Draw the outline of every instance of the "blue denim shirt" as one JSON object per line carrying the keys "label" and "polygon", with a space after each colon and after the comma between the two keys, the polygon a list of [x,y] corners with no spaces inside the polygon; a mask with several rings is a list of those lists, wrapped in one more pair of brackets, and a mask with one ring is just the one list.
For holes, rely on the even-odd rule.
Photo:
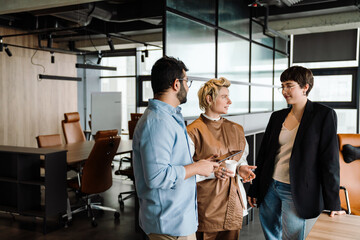
{"label": "blue denim shirt", "polygon": [[195,175],[185,180],[185,170],[184,166],[193,163],[190,152],[186,128],[180,107],[175,108],[164,102],[154,99],[149,101],[149,105],[144,114],[138,122],[134,133],[133,142],[133,163],[136,187],[140,205],[139,218],[140,225],[147,235],[148,233],[167,234],[173,236],[186,236],[195,233],[198,225],[197,212],[196,189],[196,182]]}

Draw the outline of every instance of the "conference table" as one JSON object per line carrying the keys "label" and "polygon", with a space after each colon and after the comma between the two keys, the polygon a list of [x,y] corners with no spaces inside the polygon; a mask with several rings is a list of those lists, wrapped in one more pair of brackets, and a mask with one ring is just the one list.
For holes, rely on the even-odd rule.
{"label": "conference table", "polygon": [[346,215],[336,216],[332,218],[326,213],[322,213],[314,225],[306,239],[309,240],[321,240],[319,239],[328,240],[335,240],[356,239],[360,239],[360,216],[350,215]]}
{"label": "conference table", "polygon": [[[84,162],[88,157],[95,143],[94,141],[86,141],[82,142],[67,144],[59,146],[51,147],[51,149],[65,150],[69,151],[67,153],[67,164],[70,165],[75,165]],[[116,153],[118,155],[128,153],[132,154],[132,140],[126,139],[121,139],[119,146]]]}

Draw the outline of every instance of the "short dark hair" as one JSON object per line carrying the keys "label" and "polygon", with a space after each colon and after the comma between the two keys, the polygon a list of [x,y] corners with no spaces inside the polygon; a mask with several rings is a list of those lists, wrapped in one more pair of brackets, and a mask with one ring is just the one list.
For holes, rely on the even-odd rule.
{"label": "short dark hair", "polygon": [[183,71],[188,71],[188,70],[184,63],[178,59],[171,57],[165,56],[156,61],[156,62],[153,66],[151,72],[151,84],[153,91],[154,95],[160,95],[170,88],[176,79],[184,78]]}
{"label": "short dark hair", "polygon": [[301,88],[305,87],[307,83],[308,85],[309,83],[309,87],[306,93],[306,95],[308,95],[312,88],[314,84],[314,79],[313,74],[311,70],[303,67],[301,66],[292,66],[287,69],[281,74],[280,81],[283,82],[287,81],[292,80],[298,83]]}

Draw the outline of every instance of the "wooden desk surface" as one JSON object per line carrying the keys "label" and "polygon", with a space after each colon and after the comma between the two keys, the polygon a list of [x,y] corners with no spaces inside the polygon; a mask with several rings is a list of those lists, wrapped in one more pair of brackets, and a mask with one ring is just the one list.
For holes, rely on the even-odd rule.
{"label": "wooden desk surface", "polygon": [[360,239],[360,216],[350,215],[346,215],[336,216],[332,218],[327,215],[329,214],[322,213],[314,225],[307,238],[307,240],[317,240],[321,239],[325,240]]}
{"label": "wooden desk surface", "polygon": [[[51,149],[63,150],[67,150],[67,163],[68,165],[72,165],[86,160],[88,157],[92,149],[95,142],[93,141],[87,141],[83,142],[69,144],[66,144],[61,146],[55,147],[51,147]],[[116,154],[120,154],[131,153],[132,151],[132,140],[122,139],[121,140]]]}

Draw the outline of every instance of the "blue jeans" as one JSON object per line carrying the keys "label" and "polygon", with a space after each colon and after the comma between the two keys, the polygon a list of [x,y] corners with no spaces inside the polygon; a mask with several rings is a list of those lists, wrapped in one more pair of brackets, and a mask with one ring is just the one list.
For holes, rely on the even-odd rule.
{"label": "blue jeans", "polygon": [[292,199],[291,190],[290,184],[280,182],[273,180],[269,187],[268,191],[263,201],[260,205],[260,220],[263,231],[266,239],[270,240],[289,239],[293,240],[297,239],[301,240],[305,239],[305,232],[306,220],[300,217],[297,213]]}

